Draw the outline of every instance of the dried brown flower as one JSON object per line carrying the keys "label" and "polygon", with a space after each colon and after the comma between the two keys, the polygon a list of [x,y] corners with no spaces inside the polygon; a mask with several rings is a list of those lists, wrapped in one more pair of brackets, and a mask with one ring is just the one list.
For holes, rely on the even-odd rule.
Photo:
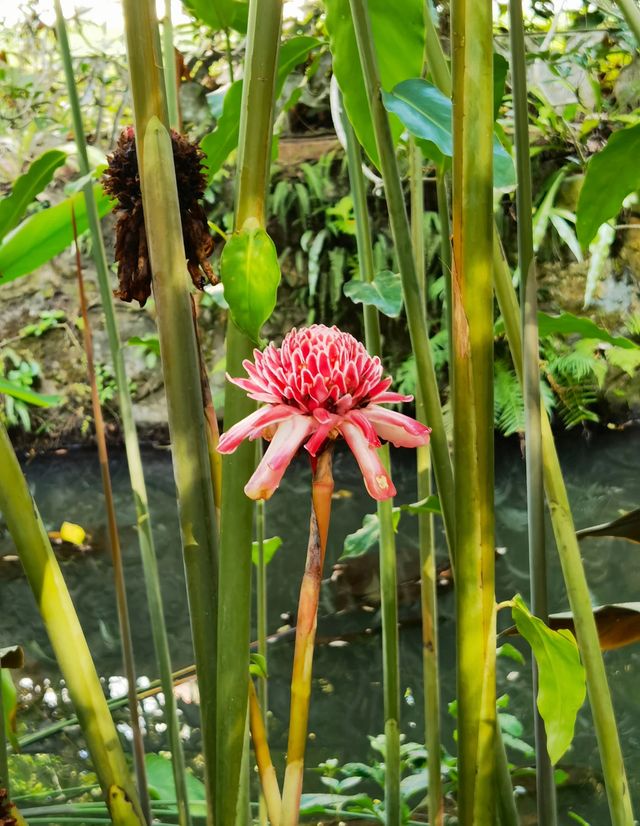
{"label": "dried brown flower", "polygon": [[[147,246],[134,131],[132,126],[122,132],[103,178],[105,192],[118,200],[117,213],[115,255],[118,265],[119,288],[113,292],[115,296],[127,302],[137,300],[142,307],[151,293],[152,275]],[[196,288],[203,289],[206,283],[217,283],[208,259],[213,250],[214,242],[210,233],[205,212],[200,202],[206,186],[206,177],[202,170],[203,152],[186,138],[172,130],[171,134],[181,217],[188,271]]]}
{"label": "dried brown flower", "polygon": [[0,826],[17,826],[17,820],[11,815],[12,805],[8,798],[8,791],[4,788],[0,788]]}

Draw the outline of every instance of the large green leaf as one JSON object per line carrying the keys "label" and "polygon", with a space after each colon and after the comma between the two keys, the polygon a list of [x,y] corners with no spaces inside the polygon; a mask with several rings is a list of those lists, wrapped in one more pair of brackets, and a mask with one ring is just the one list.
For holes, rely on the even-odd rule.
{"label": "large green leaf", "polygon": [[183,0],[183,4],[191,14],[204,24],[215,30],[232,28],[243,33],[247,31],[248,3],[244,0]]}
{"label": "large green leaf", "polygon": [[[395,86],[390,93],[383,92],[383,101],[387,110],[397,115],[408,131],[418,139],[423,152],[434,160],[439,161],[441,156],[451,159],[453,152],[452,112],[452,102],[436,86],[421,78],[417,77],[405,80]],[[515,186],[515,169],[512,158],[500,142],[497,136],[494,136],[494,188],[507,189]],[[433,147],[437,150],[434,154]]]}
{"label": "large green leaf", "polygon": [[266,231],[252,222],[248,223],[228,240],[221,255],[220,268],[225,297],[233,320],[238,327],[257,343],[261,327],[270,316],[276,304],[277,291],[281,276],[277,253],[273,242]]}
{"label": "large green leaf", "polygon": [[[238,145],[243,80],[239,80],[232,83],[225,95],[221,114],[214,130],[201,141],[201,147],[206,156],[205,164],[211,177],[220,169],[230,154]],[[298,36],[290,39],[282,45],[279,54],[276,82],[276,98],[281,94],[285,81],[294,68],[303,61],[311,50],[321,42],[318,38],[307,36]]]}
{"label": "large green leaf", "polygon": [[578,201],[576,226],[578,239],[583,248],[588,247],[601,225],[618,214],[626,197],[640,188],[640,165],[637,160],[640,155],[640,124],[613,132],[604,148],[590,159]]}
{"label": "large green leaf", "polygon": [[357,304],[373,305],[381,312],[389,317],[395,318],[400,315],[402,308],[402,290],[401,279],[399,275],[386,270],[377,274],[371,283],[358,279],[353,279],[342,287],[344,294]]}
{"label": "large green leaf", "polygon": [[0,377],[0,394],[8,395],[19,400],[35,406],[46,408],[58,405],[62,402],[62,397],[57,395],[44,395],[20,384]]}
{"label": "large green leaf", "polygon": [[16,226],[22,218],[27,208],[38,194],[47,186],[52,179],[55,170],[63,164],[66,158],[66,153],[58,150],[49,150],[33,161],[28,170],[14,181],[11,193],[0,201],[0,240]]}
{"label": "large green leaf", "polygon": [[513,618],[520,634],[529,642],[538,666],[538,687],[537,706],[545,724],[548,751],[552,763],[556,764],[569,747],[572,741],[577,713],[584,702],[586,694],[585,673],[574,636],[568,629],[554,631],[531,613],[519,595],[514,598],[512,608]]}
{"label": "large green leaf", "polygon": [[580,530],[576,532],[578,539],[583,539],[589,537],[607,537],[622,538],[636,543],[640,543],[640,509],[636,509],[610,522],[589,527]]}
{"label": "large green leaf", "polygon": [[[425,45],[424,0],[403,0],[402,4],[381,0],[369,0],[368,6],[382,87],[388,91],[408,77],[420,76],[423,68]],[[326,0],[325,5],[327,27],[333,61],[333,70],[343,95],[345,110],[360,142],[373,162],[379,166],[371,115],[362,72],[348,0]],[[393,115],[390,119],[394,142],[398,141],[402,132],[402,124]]]}
{"label": "large green leaf", "polygon": [[[67,248],[73,242],[72,207],[75,213],[78,233],[84,232],[88,227],[84,193],[77,193],[56,205],[31,215],[5,237],[0,247],[0,286],[19,277],[30,273]],[[94,190],[98,211],[101,217],[107,214],[112,207],[112,202],[104,192],[100,184],[95,184]]]}

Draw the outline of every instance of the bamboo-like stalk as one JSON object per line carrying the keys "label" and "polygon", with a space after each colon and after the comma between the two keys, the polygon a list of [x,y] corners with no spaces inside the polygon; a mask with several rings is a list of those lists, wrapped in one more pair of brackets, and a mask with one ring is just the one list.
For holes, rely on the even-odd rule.
{"label": "bamboo-like stalk", "polygon": [[84,635],[55,555],[4,426],[0,422],[0,508],[14,542],[30,586],[34,594],[62,674],[74,705],[114,826],[143,826],[145,820],[117,733]]}
{"label": "bamboo-like stalk", "polygon": [[72,207],[72,219],[74,234],[77,282],[81,315],[83,323],[83,337],[88,379],[90,385],[92,408],[107,521],[107,526],[114,576],[117,609],[129,708],[135,769],[139,799],[147,823],[151,824],[151,810],[146,778],[145,755],[137,697],[137,683],[135,662],[121,548],[114,501],[104,423],[95,373],[92,336],[82,273],[82,267],[74,212]]}
{"label": "bamboo-like stalk", "polygon": [[171,6],[171,0],[165,0],[162,24],[162,41],[163,63],[166,95],[169,125],[174,130],[181,131],[181,121],[178,94],[178,83],[175,54],[173,39],[173,30]]}
{"label": "bamboo-like stalk", "polygon": [[[164,695],[164,710],[173,769],[180,826],[190,826],[186,784],[184,756],[181,742],[176,700],[173,692],[172,669],[156,553],[141,455],[133,413],[133,406],[116,317],[103,238],[92,185],[88,183],[83,189],[92,241],[92,252],[96,270],[109,348],[114,368],[130,480],[136,511],[138,535],[154,648]],[[81,174],[87,175],[90,169],[79,99],[75,81],[66,27],[59,0],[55,0],[56,26],[65,75]]]}
{"label": "bamboo-like stalk", "polygon": [[495,815],[494,789],[496,708],[495,703],[495,633],[493,467],[493,295],[492,244],[493,82],[492,10],[490,0],[453,0],[451,8],[453,67],[453,192],[452,203],[453,255],[452,260],[454,465],[456,508],[456,612],[459,788],[458,793],[458,816],[461,826],[493,826]]}
{"label": "bamboo-like stalk", "polygon": [[[218,671],[220,675],[218,740],[219,758],[217,819],[220,826],[234,821],[248,697],[248,660],[250,629],[252,560],[251,556],[253,503],[244,495],[244,487],[254,468],[255,453],[253,445],[246,441],[232,454],[223,456],[223,481],[221,523],[219,632],[224,645],[219,648]],[[241,110],[235,214],[235,227],[240,230],[249,218],[262,228],[266,225],[265,207],[270,169],[276,74],[280,40],[282,0],[249,0],[249,18]],[[232,376],[244,375],[242,361],[252,356],[253,342],[230,321],[228,325],[226,344],[227,372]],[[224,426],[226,430],[255,409],[255,405],[242,390],[227,382],[225,393]]]}
{"label": "bamboo-like stalk", "polygon": [[136,126],[137,150],[147,238],[153,276],[153,286],[167,403],[191,624],[201,702],[200,708],[208,801],[208,822],[213,824],[216,754],[217,525],[201,387],[199,356],[193,321],[171,141],[168,131],[158,30],[152,0],[124,0],[125,28]]}
{"label": "bamboo-like stalk", "polygon": [[[401,698],[400,694],[396,550],[391,499],[376,503],[380,528],[379,557],[383,659],[383,680],[385,731],[385,822],[389,826],[399,826],[401,821],[400,776],[400,720]],[[364,177],[362,170],[362,154],[354,131],[342,108],[342,125],[346,140],[349,177],[354,206],[359,267],[363,281],[371,283],[375,275],[373,251]],[[363,305],[365,328],[365,340],[368,351],[373,355],[382,356],[382,349],[379,318],[377,310],[373,305]],[[380,450],[384,466],[389,470],[390,460],[388,445]]]}
{"label": "bamboo-like stalk", "polygon": [[[541,411],[543,470],[546,497],[576,631],[576,635],[586,673],[588,692],[601,759],[611,818],[613,826],[630,826],[634,823],[632,806],[614,713],[588,587],[565,485],[548,416],[543,406]],[[494,265],[495,289],[515,369],[521,382],[523,378],[522,365],[523,353],[519,306],[511,278],[511,274],[498,238],[494,236]]]}
{"label": "bamboo-like stalk", "polygon": [[282,801],[275,769],[271,759],[266,729],[258,697],[253,680],[249,679],[249,702],[251,733],[262,790],[264,797],[269,820],[273,826],[279,826],[281,814]]}
{"label": "bamboo-like stalk", "polygon": [[636,40],[638,46],[640,47],[640,8],[639,8],[636,0],[615,0],[620,9]]}
{"label": "bamboo-like stalk", "polygon": [[286,766],[279,826],[298,826],[303,781],[305,749],[306,745],[311,686],[313,655],[317,622],[317,614],[323,566],[326,549],[334,485],[332,473],[332,447],[330,446],[317,457],[312,486],[312,507],[306,565],[301,586],[297,616],[294,657],[292,674],[290,716]]}
{"label": "bamboo-like stalk", "polygon": [[[423,682],[425,725],[425,740],[427,751],[428,793],[428,807],[429,823],[433,826],[443,826],[444,818],[441,771],[440,698],[438,652],[437,580],[433,513],[421,513],[418,517],[420,556],[420,577],[421,599]],[[412,239],[423,307],[425,314],[427,305],[423,223],[424,209],[423,162],[421,150],[411,138],[410,143],[410,182]],[[417,448],[417,491],[419,501],[432,494],[430,450],[426,446]],[[418,390],[416,401],[417,419],[427,425],[424,402]],[[450,247],[448,232],[443,236],[442,247]],[[444,209],[448,214],[448,206],[445,198]]]}
{"label": "bamboo-like stalk", "polygon": [[[530,165],[528,103],[526,71],[526,57],[522,5],[521,0],[510,0],[511,73],[515,127],[515,148],[518,185],[516,191],[518,253],[520,272],[520,303],[522,312],[523,364],[523,391],[525,407],[525,444],[529,556],[532,614],[548,623],[547,572],[545,538],[544,491],[542,456],[540,407],[539,347],[537,313],[537,281],[533,242],[531,169]],[[538,669],[534,659],[532,667],[535,742],[536,754],[536,789],[538,822],[553,826],[557,823],[555,783],[553,769],[547,749],[544,723],[537,707]]]}
{"label": "bamboo-like stalk", "polygon": [[396,155],[387,114],[382,102],[380,79],[366,0],[349,0],[363,75],[373,123],[377,150],[379,154],[392,234],[401,277],[408,325],[413,352],[415,356],[418,385],[426,406],[427,419],[432,430],[431,449],[437,486],[439,492],[446,534],[450,551],[455,548],[454,481],[438,388],[429,342],[425,316],[421,307],[420,292],[412,248],[410,230]]}

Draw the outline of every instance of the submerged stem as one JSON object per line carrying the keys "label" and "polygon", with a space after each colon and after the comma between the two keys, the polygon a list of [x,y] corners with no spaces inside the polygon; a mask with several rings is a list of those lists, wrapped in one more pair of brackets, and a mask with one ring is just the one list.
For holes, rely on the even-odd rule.
{"label": "submerged stem", "polygon": [[304,761],[310,701],[313,655],[317,623],[317,614],[334,485],[332,473],[332,449],[330,445],[317,457],[312,486],[312,507],[306,564],[301,586],[297,617],[293,668],[292,672],[290,717],[286,767],[283,792],[282,811],[279,826],[297,826],[303,782]]}

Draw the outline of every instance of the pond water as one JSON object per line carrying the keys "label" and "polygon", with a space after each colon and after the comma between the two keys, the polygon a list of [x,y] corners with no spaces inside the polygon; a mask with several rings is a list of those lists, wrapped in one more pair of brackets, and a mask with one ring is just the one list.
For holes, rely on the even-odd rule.
{"label": "pond water", "polygon": [[[307,766],[314,766],[324,759],[365,760],[372,756],[367,736],[382,732],[382,677],[378,613],[376,608],[377,556],[373,553],[334,582],[325,582],[320,609],[319,645],[316,651]],[[99,671],[110,693],[123,693],[117,621],[98,466],[94,452],[85,449],[38,457],[24,466],[47,528],[55,531],[64,519],[82,524],[92,536],[93,553],[64,555],[60,561]],[[560,437],[559,448],[578,528],[605,521],[640,503],[640,430],[621,433],[571,434]],[[25,705],[20,724],[33,729],[70,712],[53,656],[33,599],[17,562],[0,561],[1,644],[19,643],[26,649],[27,663],[21,678]],[[281,535],[284,543],[269,567],[269,632],[274,632],[294,617],[307,540],[310,474],[305,460],[297,460],[267,508],[267,535]],[[145,450],[144,456],[174,668],[190,665],[192,658],[170,456],[166,449]],[[498,442],[496,460],[497,544],[504,552],[497,557],[497,597],[502,601],[519,592],[528,598],[524,470],[518,440]],[[422,740],[421,651],[418,603],[416,523],[408,514],[402,518],[397,537],[401,591],[401,656],[403,703],[402,729],[408,740]],[[156,673],[124,454],[112,450],[111,464],[124,554],[138,671],[142,678],[155,679]],[[609,823],[590,716],[586,704],[579,716],[574,744],[560,764],[569,772],[569,782],[558,791],[563,823],[571,823],[566,814],[571,808],[595,826]],[[635,806],[640,810],[640,648],[636,645],[605,654]],[[636,545],[617,540],[591,538],[583,543],[583,554],[594,604],[639,600],[640,559]],[[326,567],[327,581],[341,553],[344,537],[358,528],[364,515],[374,510],[350,453],[338,451],[335,461],[336,490]],[[292,640],[286,636],[269,647],[272,748],[280,765],[286,743]],[[454,595],[450,589],[440,595],[440,633],[444,738],[447,750],[454,752],[453,723],[445,708],[455,694]],[[499,692],[510,695],[509,710],[524,723],[523,739],[532,742],[529,654],[520,641],[515,641],[526,657],[526,668],[508,659],[499,660]],[[81,737],[76,729],[27,747],[26,753],[55,752],[68,764],[87,765]],[[411,452],[398,451],[392,456],[399,503],[415,501],[415,473]],[[561,572],[549,528],[550,607],[555,611],[567,609]],[[181,701],[186,749],[192,760],[198,752],[197,708]],[[167,747],[155,700],[146,703],[149,748]],[[0,529],[0,554],[13,554],[10,538]],[[319,787],[316,775],[307,772],[309,790]],[[512,762],[527,764],[525,758],[513,751]],[[531,811],[531,794],[522,803],[523,811]],[[439,552],[444,561],[445,549],[440,535]]]}

